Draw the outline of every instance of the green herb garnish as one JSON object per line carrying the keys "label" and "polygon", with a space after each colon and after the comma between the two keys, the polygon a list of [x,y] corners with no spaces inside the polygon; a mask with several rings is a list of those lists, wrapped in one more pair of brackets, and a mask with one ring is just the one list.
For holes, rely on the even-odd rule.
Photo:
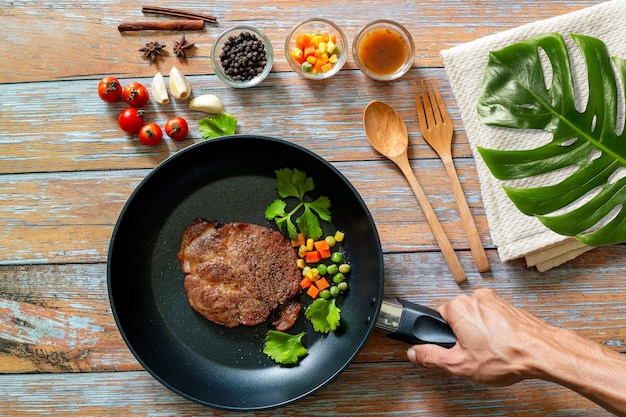
{"label": "green herb garnish", "polygon": [[213,139],[222,136],[231,135],[235,133],[237,123],[237,119],[233,115],[226,113],[221,114],[216,114],[209,117],[200,119],[198,123],[199,125],[199,129],[203,139]]}
{"label": "green herb garnish", "polygon": [[322,333],[328,333],[337,329],[340,323],[340,310],[336,305],[336,301],[334,298],[330,299],[326,299],[318,298],[307,309],[305,315],[311,322],[315,331]]}
{"label": "green herb garnish", "polygon": [[[294,169],[284,168],[276,171],[276,188],[281,198],[285,199],[291,197],[298,198],[298,203],[291,211],[287,212],[287,202],[280,199],[275,200],[265,211],[265,217],[269,220],[274,220],[280,231],[292,239],[297,239],[298,230],[313,239],[318,239],[323,233],[318,217],[327,222],[331,222],[331,215],[330,211],[331,203],[327,197],[321,196],[314,201],[305,201],[305,194],[314,190],[315,186],[313,179],[308,177],[305,172]],[[294,224],[291,218],[298,214]]]}
{"label": "green herb garnish", "polygon": [[282,364],[294,364],[298,362],[300,358],[307,354],[308,350],[302,345],[302,338],[307,333],[303,332],[296,335],[291,335],[281,331],[269,330],[266,336],[266,340],[263,352],[276,362]]}

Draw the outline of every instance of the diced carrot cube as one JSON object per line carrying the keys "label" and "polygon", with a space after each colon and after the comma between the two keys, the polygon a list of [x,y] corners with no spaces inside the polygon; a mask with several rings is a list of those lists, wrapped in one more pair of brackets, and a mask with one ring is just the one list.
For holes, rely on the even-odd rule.
{"label": "diced carrot cube", "polygon": [[318,280],[317,280],[315,284],[320,291],[321,291],[330,287],[330,285],[326,279],[327,278],[322,278]]}
{"label": "diced carrot cube", "polygon": [[310,251],[305,254],[305,261],[308,263],[316,263],[322,260],[320,253],[318,252],[320,251]]}
{"label": "diced carrot cube", "polygon": [[316,299],[318,296],[320,292],[320,291],[316,286],[312,285],[308,288],[307,293],[311,298]]}
{"label": "diced carrot cube", "polygon": [[317,251],[320,253],[320,257],[323,259],[327,259],[331,257],[332,255],[331,250],[329,249],[321,249]]}
{"label": "diced carrot cube", "polygon": [[306,241],[304,233],[298,233],[297,238],[298,239],[292,239],[292,246],[295,247],[301,247],[299,246],[305,245]]}
{"label": "diced carrot cube", "polygon": [[329,63],[324,64],[321,68],[322,72],[326,72],[330,71],[333,67],[333,64],[329,62]]}
{"label": "diced carrot cube", "polygon": [[300,33],[296,38],[296,46],[301,48],[302,49],[312,44],[312,34]]}
{"label": "diced carrot cube", "polygon": [[305,47],[303,51],[303,55],[306,59],[307,58],[312,55],[314,55],[315,51],[316,50],[315,45],[311,44],[306,46]]}
{"label": "diced carrot cube", "polygon": [[326,250],[331,249],[326,241],[327,240],[320,240],[314,242],[314,247],[318,250]]}
{"label": "diced carrot cube", "polygon": [[300,283],[300,287],[303,289],[305,289],[309,288],[313,284],[311,280],[307,277],[306,277],[302,279]]}

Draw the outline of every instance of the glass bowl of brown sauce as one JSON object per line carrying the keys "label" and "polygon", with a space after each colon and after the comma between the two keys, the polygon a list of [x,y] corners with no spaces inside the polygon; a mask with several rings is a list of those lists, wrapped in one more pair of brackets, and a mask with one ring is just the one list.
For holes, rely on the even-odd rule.
{"label": "glass bowl of brown sauce", "polygon": [[411,34],[405,27],[398,23],[390,20],[381,19],[370,22],[360,29],[356,36],[352,45],[352,52],[355,63],[360,70],[369,77],[381,81],[388,81],[396,79],[402,76],[412,67],[415,53],[415,46]]}

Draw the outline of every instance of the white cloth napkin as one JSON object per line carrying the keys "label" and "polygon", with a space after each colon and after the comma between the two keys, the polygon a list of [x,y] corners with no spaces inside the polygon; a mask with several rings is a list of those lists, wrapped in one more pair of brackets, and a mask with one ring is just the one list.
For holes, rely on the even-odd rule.
{"label": "white cloth napkin", "polygon": [[[574,239],[557,234],[548,229],[535,218],[521,213],[504,193],[501,182],[493,177],[477,151],[476,146],[498,149],[508,149],[535,148],[550,138],[546,132],[499,128],[482,125],[478,120],[476,106],[488,60],[488,53],[541,33],[558,32],[565,38],[569,49],[576,86],[580,88],[579,100],[586,96],[586,68],[578,49],[569,35],[573,33],[592,36],[601,40],[608,46],[610,55],[626,58],[626,0],[612,0],[564,15],[536,22],[441,51],[441,55],[456,98],[475,159],[485,208],[492,239],[498,250],[499,257],[504,261],[525,257],[528,266],[536,266],[538,270],[544,271],[568,261],[591,249]],[[532,186],[540,185],[535,181]]]}

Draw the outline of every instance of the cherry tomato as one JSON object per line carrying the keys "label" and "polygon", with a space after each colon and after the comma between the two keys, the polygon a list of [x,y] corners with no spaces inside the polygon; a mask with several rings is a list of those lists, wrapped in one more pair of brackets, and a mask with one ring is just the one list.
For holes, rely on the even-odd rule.
{"label": "cherry tomato", "polygon": [[118,79],[114,77],[105,77],[99,82],[98,89],[98,94],[103,101],[111,103],[116,102],[120,100],[122,96],[122,87]]}
{"label": "cherry tomato", "polygon": [[123,110],[120,114],[118,118],[118,123],[121,129],[128,133],[134,134],[138,132],[144,124],[145,111],[143,110],[132,107],[130,107]]}
{"label": "cherry tomato", "polygon": [[159,144],[162,140],[162,130],[157,124],[153,123],[149,123],[143,126],[142,126],[139,132],[139,139],[143,144],[148,145],[155,145]]}
{"label": "cherry tomato", "polygon": [[180,117],[176,117],[168,120],[165,126],[165,131],[168,136],[172,139],[176,141],[180,141],[184,140],[187,136],[188,132],[188,124],[185,119]]}
{"label": "cherry tomato", "polygon": [[139,108],[145,106],[149,99],[149,94],[147,88],[141,84],[137,82],[131,82],[123,88],[122,96],[125,102],[129,104],[130,106]]}

